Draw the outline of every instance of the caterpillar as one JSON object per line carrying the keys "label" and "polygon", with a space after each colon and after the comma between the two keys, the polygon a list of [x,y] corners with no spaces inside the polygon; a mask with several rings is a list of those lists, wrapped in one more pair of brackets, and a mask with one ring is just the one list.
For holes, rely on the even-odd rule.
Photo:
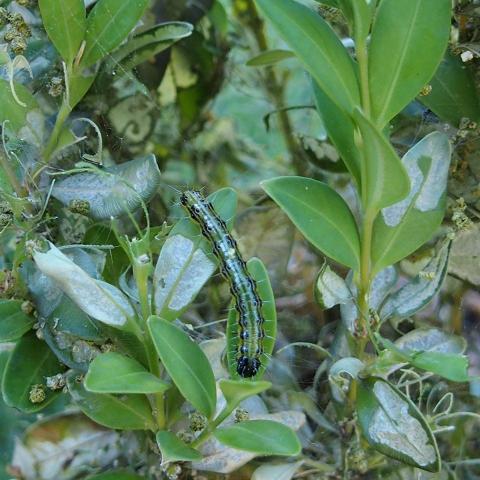
{"label": "caterpillar", "polygon": [[235,308],[238,313],[238,327],[237,372],[241,377],[248,378],[255,376],[258,372],[261,366],[260,358],[263,353],[263,340],[265,336],[264,326],[264,319],[262,313],[262,301],[257,291],[257,286],[255,281],[248,272],[246,263],[242,258],[235,240],[228,231],[226,223],[221,219],[212,206],[199,191],[192,190],[181,193],[180,202],[192,219],[200,226],[203,236],[211,243],[214,254],[219,261],[221,266],[220,270],[223,277],[228,281],[231,293],[235,301]]}

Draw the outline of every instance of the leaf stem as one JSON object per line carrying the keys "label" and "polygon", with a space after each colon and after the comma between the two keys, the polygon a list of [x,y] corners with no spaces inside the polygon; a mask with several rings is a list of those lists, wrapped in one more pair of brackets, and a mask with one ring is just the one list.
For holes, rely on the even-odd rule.
{"label": "leaf stem", "polygon": [[67,118],[71,112],[71,108],[66,99],[64,99],[62,103],[61,107],[57,116],[55,124],[48,143],[43,153],[43,158],[46,163],[48,163],[55,148],[57,146],[59,137],[64,124]]}
{"label": "leaf stem", "polygon": [[364,113],[367,118],[371,118],[371,107],[369,83],[368,62],[368,51],[366,42],[365,38],[358,36],[355,41],[356,49],[356,53],[357,61],[359,66],[360,80],[361,98],[362,106]]}

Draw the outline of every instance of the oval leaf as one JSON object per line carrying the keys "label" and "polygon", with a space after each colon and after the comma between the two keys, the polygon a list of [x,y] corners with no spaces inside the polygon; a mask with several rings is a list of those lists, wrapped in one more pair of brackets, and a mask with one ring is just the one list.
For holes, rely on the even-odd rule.
{"label": "oval leaf", "polygon": [[460,58],[447,50],[445,57],[438,68],[434,76],[429,83],[432,88],[428,95],[418,97],[418,100],[428,107],[432,111],[441,119],[449,122],[457,128],[464,117],[476,122],[480,121],[480,101],[476,88],[474,75],[472,70],[462,62]]}
{"label": "oval leaf", "polygon": [[[262,301],[262,313],[264,321],[263,326],[265,335],[263,341],[263,352],[260,358],[261,366],[257,374],[253,378],[257,380],[261,378],[267,367],[274,348],[276,336],[277,324],[275,301],[268,274],[263,262],[257,258],[252,258],[247,263],[247,268],[252,277],[256,281],[258,295]],[[237,371],[237,358],[239,334],[238,321],[238,313],[234,307],[230,311],[227,324],[227,357],[228,369],[231,377],[237,379],[241,378]]]}
{"label": "oval leaf", "polygon": [[91,216],[98,220],[103,220],[136,210],[142,203],[149,201],[156,192],[160,179],[160,173],[154,155],[149,155],[124,163],[93,172],[77,173],[57,182],[52,189],[52,195],[68,207],[72,200],[83,200],[89,203]]}
{"label": "oval leaf", "polygon": [[164,382],[146,370],[140,363],[133,359],[114,352],[109,352],[97,356],[90,365],[84,384],[86,390],[96,393],[141,393],[148,394],[162,392],[168,389],[170,385]]}
{"label": "oval leaf", "polygon": [[155,423],[152,414],[150,403],[145,395],[123,395],[117,396],[109,394],[98,394],[89,392],[85,389],[81,380],[73,373],[67,376],[67,384],[69,392],[73,401],[82,411],[86,415],[94,421],[109,428],[125,430],[155,430]]}
{"label": "oval leaf", "polygon": [[318,303],[322,309],[328,309],[340,304],[344,304],[353,299],[352,294],[345,281],[345,280],[335,273],[329,266],[325,264],[320,271],[315,284],[315,296]]}
{"label": "oval leaf", "polygon": [[184,309],[188,307],[200,290],[216,269],[216,264],[210,260],[202,249],[196,247],[193,241],[180,235],[169,236],[162,248],[155,269],[153,282],[154,288],[154,300],[156,313],[165,319],[174,320]]}
{"label": "oval leaf", "polygon": [[436,472],[440,471],[440,458],[435,438],[424,417],[414,404],[404,394],[387,382],[379,378],[371,378],[359,382],[358,388],[357,407],[358,421],[366,438],[372,447],[384,454],[408,464],[429,471]]}
{"label": "oval leaf", "polygon": [[399,320],[410,317],[427,305],[439,291],[447,272],[449,255],[451,246],[451,241],[446,241],[439,251],[419,274],[409,282],[388,297],[380,312],[380,317],[384,320],[391,318]]}
{"label": "oval leaf", "polygon": [[272,23],[282,37],[303,63],[325,94],[339,107],[349,113],[359,104],[359,88],[353,63],[348,53],[335,33],[323,18],[311,9],[293,0],[255,0],[261,11]]}
{"label": "oval leaf", "polygon": [[2,107],[0,111],[0,124],[8,120],[8,127],[16,132],[26,125],[29,125],[28,113],[38,108],[38,105],[35,99],[28,89],[21,84],[17,83],[14,84],[15,93],[19,100],[23,105],[19,104],[14,95],[8,82],[0,78],[0,103]]}
{"label": "oval leaf", "polygon": [[294,431],[288,427],[280,423],[269,420],[253,420],[243,422],[229,427],[217,429],[213,435],[223,444],[236,449],[252,452],[262,455],[270,455],[293,456],[298,455],[301,450],[301,445]]}
{"label": "oval leaf", "polygon": [[384,136],[363,114],[358,108],[354,113],[354,118],[356,123],[360,130],[363,139],[365,171],[365,178],[362,178],[362,188],[363,192],[362,197],[364,204],[377,213],[381,209],[400,201],[407,196],[410,189],[410,181],[406,171],[401,162],[398,156],[390,144]]}
{"label": "oval leaf", "polygon": [[223,379],[219,383],[220,388],[229,407],[234,408],[244,400],[254,395],[257,395],[271,387],[271,383],[264,381],[227,380]]}
{"label": "oval leaf", "polygon": [[205,355],[198,345],[192,341],[188,335],[178,328],[162,318],[151,316],[148,320],[148,327],[149,331],[161,360],[171,378],[182,394],[194,407],[209,418],[214,414],[216,402],[216,390],[215,379],[210,365]]}
{"label": "oval leaf", "polygon": [[252,67],[269,66],[277,64],[283,60],[295,57],[294,53],[288,50],[276,49],[263,52],[247,61],[246,65]]}
{"label": "oval leaf", "polygon": [[156,440],[161,452],[162,458],[162,464],[181,461],[198,461],[202,459],[202,456],[200,452],[190,447],[180,440],[174,433],[166,431],[159,431],[156,435]]}
{"label": "oval leaf", "polygon": [[373,263],[377,271],[395,263],[409,255],[430,239],[442,222],[445,211],[445,199],[451,154],[451,146],[447,136],[440,132],[433,132],[420,141],[403,157],[402,162],[409,176],[411,186],[409,195],[402,201],[383,209],[374,226],[373,246],[372,253]]}
{"label": "oval leaf", "polygon": [[262,187],[266,192],[284,211],[301,232],[314,246],[333,259],[357,271],[359,264],[360,241],[357,227],[352,213],[342,197],[327,185],[319,181],[307,178],[292,176],[294,177],[279,177],[262,182]]}
{"label": "oval leaf", "polygon": [[57,397],[58,393],[48,389],[44,388],[45,394],[45,400],[38,403],[32,403],[29,398],[31,389],[35,385],[41,385],[45,388],[45,377],[62,373],[63,369],[55,356],[46,343],[37,339],[33,333],[23,337],[19,340],[10,356],[4,371],[2,383],[2,388],[3,398],[6,404],[28,413],[39,411],[49,404]]}
{"label": "oval leaf", "polygon": [[398,0],[382,0],[379,5],[372,31],[369,52],[369,76],[373,117],[380,130],[415,97],[433,76],[444,54],[450,34],[451,18],[451,0],[403,0],[400,12]]}
{"label": "oval leaf", "polygon": [[17,340],[30,330],[35,322],[34,318],[26,314],[22,310],[22,301],[18,300],[0,300],[0,342],[11,342]]}
{"label": "oval leaf", "polygon": [[47,253],[34,252],[34,260],[41,273],[54,280],[57,286],[86,313],[93,318],[109,325],[120,327],[127,323],[128,318],[133,317],[135,313],[132,307],[122,292],[115,287],[102,281],[90,277],[83,269],[78,266],[52,244],[50,244],[50,249]]}
{"label": "oval leaf", "polygon": [[92,476],[87,478],[87,480],[141,480],[145,478],[123,470],[116,470],[110,472]]}
{"label": "oval leaf", "polygon": [[39,5],[44,27],[49,37],[53,44],[67,64],[72,64],[76,56],[84,37],[86,29],[86,12],[83,0],[39,0]]}
{"label": "oval leaf", "polygon": [[301,466],[303,461],[293,463],[273,464],[269,464],[263,465],[257,468],[253,473],[251,480],[291,480],[297,472]]}
{"label": "oval leaf", "polygon": [[117,0],[99,0],[90,13],[87,20],[86,41],[86,47],[82,59],[82,67],[88,67],[106,56],[119,45],[128,35],[135,26],[142,16],[145,9],[148,5],[148,0],[123,0],[120,2]]}

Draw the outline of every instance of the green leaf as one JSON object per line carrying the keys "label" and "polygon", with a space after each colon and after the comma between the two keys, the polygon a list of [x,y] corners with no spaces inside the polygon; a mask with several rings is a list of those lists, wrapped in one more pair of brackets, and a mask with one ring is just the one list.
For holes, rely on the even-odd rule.
{"label": "green leaf", "polygon": [[145,478],[134,474],[129,472],[125,470],[116,470],[109,472],[100,474],[88,477],[87,480],[141,480]]}
{"label": "green leaf", "polygon": [[28,413],[39,411],[52,402],[59,394],[45,388],[45,395],[45,400],[39,403],[32,403],[29,397],[31,389],[35,385],[42,385],[45,387],[45,377],[62,373],[63,369],[55,356],[46,343],[41,341],[32,333],[23,337],[19,340],[10,356],[4,372],[2,383],[2,388],[3,398],[6,404]]}
{"label": "green leaf", "polygon": [[174,433],[166,431],[159,431],[156,435],[156,440],[161,452],[162,458],[162,464],[171,462],[198,461],[202,459],[202,454],[198,451],[190,447],[178,438]]}
{"label": "green leaf", "polygon": [[114,352],[109,352],[97,356],[90,365],[84,384],[86,390],[96,393],[140,393],[148,394],[162,392],[168,389],[170,385],[164,382],[146,370],[140,363],[133,359]]}
{"label": "green leaf", "polygon": [[136,210],[142,203],[150,200],[156,192],[160,181],[160,172],[154,155],[146,155],[122,164],[95,171],[74,174],[64,179],[57,181],[52,191],[52,196],[68,206],[72,200],[81,200],[89,202],[90,208],[90,215],[97,220],[109,219]]}
{"label": "green leaf", "polygon": [[264,420],[253,420],[243,422],[229,427],[217,429],[213,434],[221,443],[230,447],[251,452],[262,455],[294,456],[299,454],[301,450],[301,445],[294,431],[282,424],[274,421]]}
{"label": "green leaf", "polygon": [[359,268],[360,244],[358,230],[352,213],[342,197],[327,185],[319,181],[307,178],[292,176],[294,177],[278,177],[261,183],[262,187],[266,192],[284,211],[301,232],[311,243],[325,254],[337,261],[355,270]]}
{"label": "green leaf", "polygon": [[354,113],[354,119],[360,130],[363,139],[365,172],[365,178],[362,178],[362,185],[364,205],[376,213],[381,209],[400,201],[407,196],[410,189],[410,182],[407,173],[398,156],[388,141],[379,130],[369,121],[358,108]]}
{"label": "green leaf", "polygon": [[415,97],[433,76],[444,54],[450,34],[451,18],[451,0],[403,0],[400,13],[398,0],[382,0],[379,5],[372,30],[369,52],[369,74],[372,109],[372,116],[380,130]]}
{"label": "green leaf", "polygon": [[255,0],[261,12],[270,20],[281,36],[302,62],[326,95],[341,109],[349,113],[359,104],[359,89],[354,65],[348,53],[335,33],[323,18],[307,7],[293,0]]}
{"label": "green leaf", "polygon": [[[268,273],[262,261],[257,258],[251,258],[247,263],[247,268],[252,277],[256,281],[258,295],[262,301],[262,313],[264,320],[263,327],[265,335],[263,342],[263,353],[260,357],[261,366],[254,378],[258,380],[262,377],[269,363],[275,344],[277,325],[277,321],[274,294],[272,290]],[[229,372],[231,377],[237,379],[241,378],[237,371],[237,362],[238,342],[239,338],[238,331],[238,313],[235,308],[231,308],[227,323],[227,363]]]}
{"label": "green leaf", "polygon": [[[394,343],[381,337],[380,340],[389,351],[393,353],[395,357],[415,367],[435,374],[454,382],[465,382],[469,380],[468,371],[468,357],[462,354],[466,347],[464,339],[453,335],[449,335],[439,330],[433,329],[419,329],[411,332],[403,337],[401,337]],[[396,368],[390,370],[390,373],[403,365],[399,364]]]}
{"label": "green leaf", "polygon": [[244,400],[254,395],[257,395],[271,387],[271,383],[266,381],[229,380],[223,379],[218,383],[228,405],[233,408],[234,408]]}
{"label": "green leaf", "polygon": [[337,305],[349,302],[352,298],[352,294],[344,279],[337,275],[326,263],[321,269],[315,283],[315,297],[317,302],[322,309],[329,309]]}
{"label": "green leaf", "polygon": [[69,80],[69,106],[71,110],[81,101],[88,91],[92,85],[97,75],[89,75],[85,76],[80,72],[75,72],[70,75]]}
{"label": "green leaf", "polygon": [[355,125],[350,115],[343,112],[322,90],[314,80],[313,86],[316,108],[323,122],[324,126],[331,141],[337,150],[349,172],[356,181],[357,185],[361,186],[360,161],[360,153],[355,143],[354,135]]}
{"label": "green leaf", "polygon": [[447,239],[438,252],[418,275],[389,296],[382,307],[380,313],[382,321],[393,318],[399,320],[410,317],[425,307],[430,302],[440,289],[448,269],[448,262],[451,245],[451,241]]}
{"label": "green leaf", "polygon": [[179,234],[169,236],[162,248],[155,269],[153,281],[154,291],[154,301],[156,312],[159,316],[168,320],[173,320],[189,306],[203,286],[216,269],[216,263],[209,259],[203,250],[195,245],[193,241]]}
{"label": "green leaf", "polygon": [[85,389],[81,379],[77,378],[76,374],[72,372],[67,378],[67,384],[69,392],[73,401],[82,411],[86,415],[94,421],[104,426],[115,429],[128,430],[155,430],[155,422],[153,418],[151,406],[146,396],[137,394],[125,395],[98,394],[89,392]]}
{"label": "green leaf", "polygon": [[215,411],[216,401],[216,390],[215,379],[210,365],[205,355],[198,345],[192,341],[188,335],[171,323],[159,317],[151,316],[148,320],[148,328],[162,363],[175,384],[183,395],[198,411],[211,418]]}
{"label": "green leaf", "polygon": [[85,35],[86,27],[86,12],[83,0],[39,0],[39,6],[44,26],[49,38],[62,57],[68,65],[72,64],[78,52]]}
{"label": "green leaf", "polygon": [[102,67],[102,71],[101,75],[105,75],[109,76],[114,75],[118,77],[130,71],[130,70],[168,48],[178,41],[191,35],[193,30],[193,26],[185,22],[164,22],[156,25],[136,35],[124,45],[119,48],[107,59]]}
{"label": "green leaf", "polygon": [[411,400],[392,385],[380,378],[369,378],[358,383],[357,406],[358,421],[366,438],[370,445],[381,453],[412,466],[433,472],[439,472],[441,462],[435,438],[426,420]]}
{"label": "green leaf", "polygon": [[11,342],[21,338],[24,334],[30,330],[35,322],[34,318],[26,314],[22,310],[22,301],[18,300],[0,300],[0,342]]}
{"label": "green leaf", "polygon": [[117,0],[99,0],[94,7],[87,18],[86,43],[86,47],[81,63],[83,67],[88,67],[105,57],[112,51],[121,44],[135,26],[142,16],[148,4],[148,0],[123,0],[120,2]]}
{"label": "green leaf", "polygon": [[431,92],[427,95],[418,97],[418,100],[428,107],[432,111],[441,119],[449,122],[457,128],[464,117],[476,122],[480,121],[480,103],[478,93],[475,84],[474,72],[469,66],[464,64],[459,57],[447,50],[446,54],[434,76],[429,83],[432,88]]}
{"label": "green leaf", "polygon": [[430,239],[441,224],[445,213],[447,181],[451,155],[451,146],[447,136],[440,132],[433,132],[419,142],[403,157],[402,162],[407,171],[411,186],[409,195],[402,201],[383,209],[375,222],[374,229],[372,255],[372,261],[375,271],[380,270],[401,260],[416,250]]}
{"label": "green leaf", "polygon": [[257,55],[246,62],[246,66],[255,67],[272,66],[286,59],[294,58],[296,56],[292,51],[280,49],[275,49],[271,50],[265,51]]}
{"label": "green leaf", "polygon": [[8,128],[11,128],[15,133],[28,123],[27,118],[27,114],[31,111],[38,108],[38,105],[35,99],[26,87],[21,84],[17,83],[14,84],[15,92],[19,99],[25,106],[20,105],[15,99],[8,82],[0,78],[0,104],[2,107],[0,110],[0,124],[7,120],[8,120]]}
{"label": "green leaf", "polygon": [[376,5],[376,0],[373,1],[369,0],[338,0],[337,2],[342,10],[349,24],[352,35],[356,40],[365,40],[369,33],[372,20]]}

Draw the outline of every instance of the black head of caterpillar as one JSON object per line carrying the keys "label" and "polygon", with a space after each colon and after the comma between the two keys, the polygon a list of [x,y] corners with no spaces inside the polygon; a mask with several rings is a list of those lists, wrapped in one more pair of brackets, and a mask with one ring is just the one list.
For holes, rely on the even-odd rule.
{"label": "black head of caterpillar", "polygon": [[181,205],[188,211],[191,218],[199,224],[203,235],[212,243],[213,252],[220,262],[220,271],[230,284],[230,291],[235,300],[235,307],[238,312],[237,332],[238,336],[237,361],[237,373],[244,378],[254,377],[258,372],[261,366],[260,356],[263,352],[263,339],[265,335],[263,328],[262,302],[258,294],[256,284],[247,269],[246,264],[239,251],[235,240],[228,231],[225,223],[211,205],[198,190],[184,191],[180,198]]}

